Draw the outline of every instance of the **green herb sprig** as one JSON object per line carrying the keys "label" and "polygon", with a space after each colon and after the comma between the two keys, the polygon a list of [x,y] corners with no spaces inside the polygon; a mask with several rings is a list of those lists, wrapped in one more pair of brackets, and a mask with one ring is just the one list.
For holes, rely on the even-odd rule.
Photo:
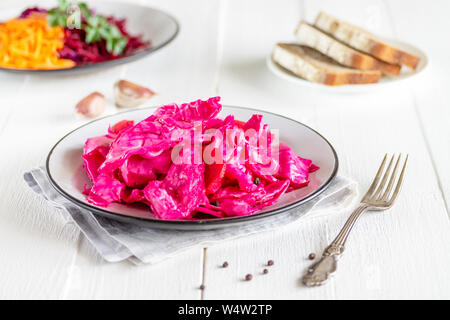
{"label": "green herb sprig", "polygon": [[[57,26],[68,27],[68,20],[71,26],[78,24],[86,33],[85,41],[89,44],[100,41],[105,40],[106,44],[106,50],[115,55],[119,55],[123,53],[129,40],[122,35],[121,31],[114,25],[110,23],[103,16],[96,14],[92,14],[86,3],[79,2],[75,5],[67,0],[58,0],[58,7],[55,8],[48,11],[47,19],[50,26]],[[81,23],[82,16],[87,23]]]}
{"label": "green herb sprig", "polygon": [[67,27],[67,22],[68,12],[71,7],[71,4],[66,0],[58,0],[58,7],[48,10],[47,20],[48,22],[51,27],[58,26]]}

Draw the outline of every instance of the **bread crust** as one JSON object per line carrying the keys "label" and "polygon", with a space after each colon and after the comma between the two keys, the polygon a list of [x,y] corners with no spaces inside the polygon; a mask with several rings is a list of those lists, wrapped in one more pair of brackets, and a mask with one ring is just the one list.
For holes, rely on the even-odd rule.
{"label": "bread crust", "polygon": [[271,58],[279,65],[285,69],[307,80],[331,86],[335,86],[349,84],[366,84],[375,83],[379,81],[381,77],[381,71],[373,70],[366,71],[353,69],[342,66],[338,64],[331,59],[323,55],[319,52],[309,47],[291,43],[278,43],[275,47]]}
{"label": "bread crust", "polygon": [[420,58],[416,56],[389,44],[369,32],[351,24],[340,20],[324,12],[320,12],[316,18],[314,25],[315,27],[348,45],[358,50],[362,51],[390,64],[403,65],[416,69],[420,61]]}
{"label": "bread crust", "polygon": [[401,66],[399,65],[387,63],[376,58],[356,50],[337,40],[329,35],[307,23],[301,20],[295,32],[297,39],[308,46],[313,48],[328,56],[339,63],[343,65],[362,70],[379,70],[384,73],[389,74],[396,75],[400,74]]}

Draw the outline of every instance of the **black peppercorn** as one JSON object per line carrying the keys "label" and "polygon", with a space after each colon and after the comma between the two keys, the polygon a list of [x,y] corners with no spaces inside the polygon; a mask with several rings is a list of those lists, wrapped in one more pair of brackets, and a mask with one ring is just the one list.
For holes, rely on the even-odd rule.
{"label": "black peppercorn", "polygon": [[254,180],[254,184],[257,185],[259,185],[261,181],[260,180],[257,176]]}

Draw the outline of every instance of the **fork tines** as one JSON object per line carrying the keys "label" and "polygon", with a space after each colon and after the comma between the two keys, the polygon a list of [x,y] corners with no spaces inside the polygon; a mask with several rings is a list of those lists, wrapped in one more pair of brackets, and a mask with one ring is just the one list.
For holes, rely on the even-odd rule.
{"label": "fork tines", "polygon": [[[380,205],[390,207],[395,200],[400,190],[403,180],[405,170],[408,159],[408,155],[406,155],[401,172],[396,182],[397,173],[402,155],[399,154],[392,171],[392,165],[394,164],[395,154],[391,157],[386,169],[384,170],[388,156],[387,154],[386,154],[368,191],[363,198],[362,202],[372,205]],[[394,192],[391,191],[394,187]]]}

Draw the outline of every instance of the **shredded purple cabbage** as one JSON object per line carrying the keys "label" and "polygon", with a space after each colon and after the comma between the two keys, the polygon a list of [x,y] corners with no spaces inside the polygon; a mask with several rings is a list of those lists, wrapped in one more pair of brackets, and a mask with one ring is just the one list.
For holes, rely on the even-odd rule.
{"label": "shredded purple cabbage", "polygon": [[[311,160],[301,158],[286,144],[281,143],[277,152],[261,153],[263,142],[269,145],[269,152],[275,147],[268,125],[263,123],[262,115],[254,115],[246,122],[237,121],[231,115],[223,119],[216,117],[221,110],[220,97],[215,97],[204,101],[200,100],[179,105],[173,104],[160,107],[148,118],[136,124],[131,121],[123,120],[111,127],[106,135],[87,139],[83,154],[84,167],[92,183],[86,191],[90,203],[104,207],[113,202],[134,203],[143,203],[149,206],[151,210],[158,218],[167,220],[182,219],[196,219],[198,214],[221,217],[250,215],[267,206],[274,204],[285,193],[308,185],[310,173],[319,169]],[[205,156],[209,152],[215,162]],[[252,136],[247,135],[251,128]],[[179,150],[180,144],[186,147]]]}
{"label": "shredded purple cabbage", "polygon": [[32,7],[24,10],[19,17],[20,18],[25,18],[29,16],[30,14],[35,12],[40,13],[47,13],[47,11],[48,10],[37,7]]}

